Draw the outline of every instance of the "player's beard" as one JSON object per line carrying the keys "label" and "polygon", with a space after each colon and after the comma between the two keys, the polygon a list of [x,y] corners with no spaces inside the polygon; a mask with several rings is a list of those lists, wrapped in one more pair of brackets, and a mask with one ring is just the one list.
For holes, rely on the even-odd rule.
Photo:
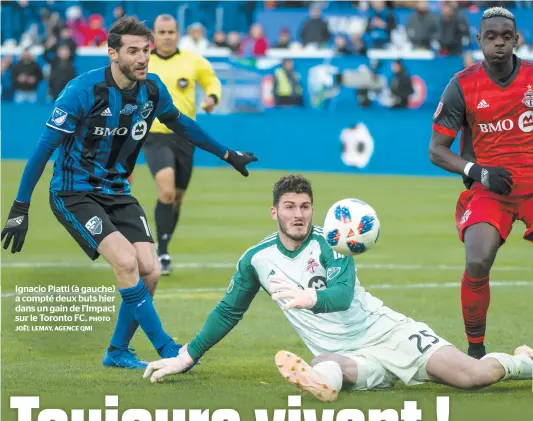
{"label": "player's beard", "polygon": [[288,228],[289,223],[285,223],[280,219],[278,214],[277,218],[278,222],[279,230],[286,236],[290,239],[294,241],[299,242],[304,241],[308,236],[311,230],[312,225],[312,221],[309,221],[307,228],[304,234],[297,234],[299,235],[291,234],[289,232],[289,226]]}
{"label": "player's beard", "polygon": [[120,64],[119,62],[119,69],[127,79],[133,82],[139,81],[138,80],[135,75],[135,66],[129,66],[125,64]]}

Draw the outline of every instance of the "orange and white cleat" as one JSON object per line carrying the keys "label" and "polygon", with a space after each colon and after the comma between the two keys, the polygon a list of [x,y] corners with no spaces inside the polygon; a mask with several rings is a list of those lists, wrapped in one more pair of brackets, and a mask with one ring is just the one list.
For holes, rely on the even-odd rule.
{"label": "orange and white cleat", "polygon": [[297,386],[303,391],[311,393],[316,398],[322,401],[327,402],[335,401],[338,397],[338,391],[329,385],[327,379],[304,361],[302,358],[288,351],[280,350],[275,357],[275,362],[280,373],[288,382]]}

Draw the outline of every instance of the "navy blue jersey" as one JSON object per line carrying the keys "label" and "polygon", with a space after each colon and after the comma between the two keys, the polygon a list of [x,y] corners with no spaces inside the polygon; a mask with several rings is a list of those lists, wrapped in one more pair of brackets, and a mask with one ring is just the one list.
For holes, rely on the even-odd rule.
{"label": "navy blue jersey", "polygon": [[30,203],[32,193],[47,163],[55,149],[59,148],[50,187],[51,192],[97,191],[103,194],[130,194],[130,187],[127,178],[133,170],[139,153],[154,119],[158,119],[182,138],[222,159],[229,153],[228,148],[216,141],[193,120],[181,113],[173,104],[170,94],[157,75],[148,73],[146,81],[139,81],[131,91],[121,90],[114,81],[110,67],[88,72],[69,82],[56,101],[54,110],[32,156],[27,163],[21,180],[16,201]]}
{"label": "navy blue jersey", "polygon": [[154,119],[158,116],[162,122],[175,121],[179,116],[179,112],[176,108],[168,91],[157,75],[149,73],[145,81],[139,81],[133,89],[128,91],[120,89],[113,79],[110,66],[88,72],[72,80],[65,88],[57,99],[51,117],[45,125],[66,134],[59,146],[58,155],[54,167],[50,190],[54,192],[77,191],[97,191],[107,194],[129,194],[130,188],[127,178],[133,171],[139,153]]}

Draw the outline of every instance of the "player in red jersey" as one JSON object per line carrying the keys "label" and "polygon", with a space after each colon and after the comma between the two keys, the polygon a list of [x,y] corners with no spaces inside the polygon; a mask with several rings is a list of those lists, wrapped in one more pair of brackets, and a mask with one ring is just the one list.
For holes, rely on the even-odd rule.
{"label": "player in red jersey", "polygon": [[[434,116],[433,130],[430,147],[430,159],[436,165],[452,173],[462,174],[467,188],[459,197],[456,212],[456,223],[460,239],[464,242],[466,251],[466,267],[462,278],[461,299],[466,335],[469,343],[468,354],[479,359],[485,354],[484,342],[486,327],[486,317],[490,299],[489,273],[499,248],[505,242],[515,220],[522,220],[526,226],[524,239],[533,241],[533,63],[518,58],[512,52],[518,41],[515,18],[512,13],[501,7],[487,9],[483,14],[477,39],[485,60],[471,66],[455,75],[444,91]],[[461,151],[459,155],[449,150],[459,130],[461,133]]]}

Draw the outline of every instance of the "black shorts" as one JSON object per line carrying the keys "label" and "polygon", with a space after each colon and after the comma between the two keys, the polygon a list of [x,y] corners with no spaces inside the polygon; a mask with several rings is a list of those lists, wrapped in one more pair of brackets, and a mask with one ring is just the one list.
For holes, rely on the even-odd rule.
{"label": "black shorts", "polygon": [[162,169],[169,167],[173,168],[175,172],[175,187],[185,190],[189,183],[192,174],[193,164],[193,157],[195,146],[175,134],[149,133],[143,147],[143,151],[148,165],[153,176]]}
{"label": "black shorts", "polygon": [[137,199],[129,195],[113,195],[90,192],[52,193],[50,195],[50,205],[55,216],[92,260],[96,260],[99,256],[97,249],[104,238],[115,231],[119,231],[130,243],[141,242],[154,242],[147,221],[146,216]]}

